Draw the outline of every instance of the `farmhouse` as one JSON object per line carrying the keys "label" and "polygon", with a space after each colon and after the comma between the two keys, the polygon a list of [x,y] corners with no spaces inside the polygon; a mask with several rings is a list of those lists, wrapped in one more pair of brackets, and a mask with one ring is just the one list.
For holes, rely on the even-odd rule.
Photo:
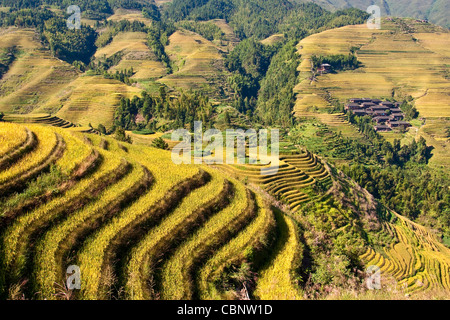
{"label": "farmhouse", "polygon": [[322,74],[324,73],[328,73],[331,69],[331,65],[329,64],[321,64],[321,66],[316,70]]}

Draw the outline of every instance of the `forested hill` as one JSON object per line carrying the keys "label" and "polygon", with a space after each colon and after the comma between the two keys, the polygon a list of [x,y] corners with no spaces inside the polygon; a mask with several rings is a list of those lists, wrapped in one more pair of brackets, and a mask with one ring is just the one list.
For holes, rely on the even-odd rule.
{"label": "forested hill", "polygon": [[314,29],[318,27],[326,25],[330,28],[355,23],[355,19],[361,19],[361,12],[358,10],[353,10],[339,11],[332,14],[319,6],[311,4],[300,4],[286,0],[173,0],[171,4],[165,11],[165,17],[170,20],[177,21],[187,19],[209,20],[218,18],[227,20],[234,29],[236,34],[241,38],[245,38],[253,36],[260,39],[265,38],[275,33],[279,32],[283,33],[299,29]]}
{"label": "forested hill", "polygon": [[421,19],[427,19],[431,22],[448,28],[450,27],[450,22],[448,18],[448,13],[450,10],[450,1],[446,0],[437,0],[433,1],[425,0],[356,0],[293,0],[299,3],[310,2],[316,3],[328,10],[333,10],[347,8],[351,7],[358,8],[365,11],[371,4],[379,5],[381,9],[382,15],[386,15],[404,17],[409,17]]}

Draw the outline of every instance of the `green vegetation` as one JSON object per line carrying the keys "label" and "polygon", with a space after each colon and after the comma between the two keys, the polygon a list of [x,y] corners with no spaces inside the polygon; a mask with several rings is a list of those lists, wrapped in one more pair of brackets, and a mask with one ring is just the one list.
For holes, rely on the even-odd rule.
{"label": "green vegetation", "polygon": [[154,139],[151,145],[153,147],[159,149],[165,150],[169,149],[169,145],[160,137],[155,139]]}
{"label": "green vegetation", "polygon": [[313,55],[311,58],[314,68],[318,68],[323,64],[328,64],[331,66],[331,70],[336,72],[337,71],[353,70],[359,67],[361,63],[358,61],[356,56],[353,54],[348,56],[342,55],[319,56]]}
{"label": "green vegetation", "polygon": [[211,41],[216,40],[225,40],[225,35],[221,29],[214,24],[210,22],[203,23],[195,21],[181,21],[176,24],[176,26],[195,32],[199,34],[205,38]]}

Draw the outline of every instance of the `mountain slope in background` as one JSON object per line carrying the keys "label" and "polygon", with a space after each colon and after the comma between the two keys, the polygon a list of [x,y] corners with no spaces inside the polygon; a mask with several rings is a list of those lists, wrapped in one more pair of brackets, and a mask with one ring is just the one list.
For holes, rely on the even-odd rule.
{"label": "mountain slope in background", "polygon": [[353,7],[365,10],[371,5],[376,5],[380,6],[383,16],[386,15],[404,17],[410,17],[423,19],[427,19],[431,22],[449,28],[450,24],[447,14],[450,12],[450,2],[447,0],[293,0],[298,3],[311,2],[316,3],[324,8],[328,10],[333,10]]}

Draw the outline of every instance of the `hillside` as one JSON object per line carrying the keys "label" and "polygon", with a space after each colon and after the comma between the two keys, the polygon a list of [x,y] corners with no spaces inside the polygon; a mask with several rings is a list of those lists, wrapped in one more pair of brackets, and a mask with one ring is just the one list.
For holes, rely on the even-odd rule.
{"label": "hillside", "polygon": [[[428,121],[418,125],[415,134],[417,138],[422,134],[429,138],[437,134],[435,138],[427,139],[435,148],[435,158],[430,160],[435,164],[448,166],[450,157],[447,148],[447,140],[435,132],[431,135],[428,127],[433,126],[448,126],[450,89],[450,81],[445,75],[450,59],[446,45],[450,40],[450,32],[443,30],[436,32],[435,28],[408,20],[398,20],[390,21],[384,20],[382,30],[371,30],[363,26],[351,26],[325,31],[303,39],[298,46],[302,59],[299,69],[301,79],[295,90],[297,97],[296,105],[294,109],[297,116],[311,115],[310,108],[314,106],[320,109],[331,107],[331,99],[337,99],[344,104],[349,98],[362,97],[385,99],[394,98],[400,100],[410,96],[421,117]],[[356,55],[362,66],[354,70],[319,75],[312,72],[311,61],[312,56],[340,54],[348,55],[352,47],[357,48]]]}
{"label": "hillside", "polygon": [[408,17],[420,19],[426,19],[435,24],[450,28],[450,23],[446,14],[450,9],[450,5],[448,1],[442,0],[438,0],[434,1],[430,0],[385,0],[381,1],[365,0],[292,0],[296,2],[312,2],[317,4],[328,10],[333,10],[354,7],[362,10],[366,10],[371,5],[375,4],[380,6],[381,10],[382,16],[387,16]]}
{"label": "hillside", "polygon": [[217,90],[222,90],[224,96],[227,89],[226,79],[230,73],[225,69],[223,57],[220,50],[211,42],[196,33],[185,30],[180,30],[171,35],[169,39],[169,44],[165,49],[174,66],[174,73],[157,80],[171,87],[180,88],[187,90],[200,90],[212,96],[217,95]]}
{"label": "hillside", "polygon": [[[260,274],[256,282],[247,277],[249,294],[262,299],[288,299],[301,298],[310,294],[295,278],[310,268],[321,268],[322,253],[316,252],[317,246],[325,245],[328,237],[347,240],[348,252],[339,258],[346,259],[346,254],[360,254],[362,261],[380,260],[380,243],[386,245],[387,258],[380,266],[387,277],[392,274],[400,283],[391,289],[401,292],[438,296],[450,288],[448,273],[450,262],[450,250],[442,246],[428,230],[394,214],[380,216],[373,197],[311,153],[283,157],[280,173],[262,181],[255,168],[223,167],[239,180],[209,166],[173,165],[170,152],[119,142],[110,138],[78,133],[69,129],[0,123],[1,152],[0,165],[8,161],[9,169],[0,172],[0,189],[3,202],[0,218],[1,270],[0,286],[2,297],[16,298],[23,294],[28,297],[39,291],[38,298],[101,299],[146,299],[161,296],[165,299],[218,299],[238,297],[243,283],[231,281],[233,268],[246,268],[250,262],[252,271]],[[57,285],[62,283],[66,264],[75,262],[83,273],[82,288],[77,294],[61,291]],[[287,215],[268,205],[272,198],[257,186],[290,203],[294,211],[287,210]],[[322,244],[313,238],[323,230],[328,230]],[[346,267],[326,271],[341,278]],[[310,188],[319,180],[325,181],[320,189]],[[275,282],[281,283],[276,292],[271,289]],[[41,183],[42,189],[33,190],[35,183]],[[333,201],[340,201],[341,206],[333,208]],[[300,258],[308,252],[310,261]],[[303,176],[299,185],[295,176]],[[285,269],[286,263],[292,264],[291,268]],[[224,287],[218,284],[223,281],[228,284]],[[247,188],[240,180],[250,183]],[[357,193],[349,193],[349,186]]]}
{"label": "hillside", "polygon": [[18,50],[16,57],[9,69],[3,76],[0,81],[0,111],[28,113],[37,109],[48,101],[54,92],[63,88],[79,75],[72,66],[51,56],[50,52],[43,50],[36,32],[31,29],[24,29],[11,28],[0,31],[0,50],[5,50],[14,47]]}
{"label": "hillside", "polygon": [[[450,287],[450,48],[450,30],[419,18],[401,18],[392,13],[407,6],[405,1],[384,0],[382,29],[367,28],[366,0],[105,0],[79,0],[83,23],[80,29],[67,28],[66,0],[0,0],[0,299],[47,300],[194,300],[449,299]],[[245,161],[238,161],[239,151],[233,150],[234,163],[207,163],[215,156],[228,159],[229,153],[199,146],[230,146],[226,130],[244,130]],[[440,0],[412,0],[404,14],[440,20],[446,4]],[[254,164],[249,158],[252,130],[258,131],[259,152],[265,139],[262,128],[270,133],[269,152],[279,151],[279,166],[260,155]],[[181,140],[172,134],[181,128],[184,138],[194,138],[184,150],[191,160],[206,160],[200,164],[176,164],[174,157]],[[67,266],[79,266],[81,274],[81,289],[66,288]],[[367,282],[373,269],[381,271],[381,290],[370,290]],[[224,139],[205,137],[212,129]],[[203,142],[196,139],[203,132]],[[279,145],[272,139],[279,135]]]}

